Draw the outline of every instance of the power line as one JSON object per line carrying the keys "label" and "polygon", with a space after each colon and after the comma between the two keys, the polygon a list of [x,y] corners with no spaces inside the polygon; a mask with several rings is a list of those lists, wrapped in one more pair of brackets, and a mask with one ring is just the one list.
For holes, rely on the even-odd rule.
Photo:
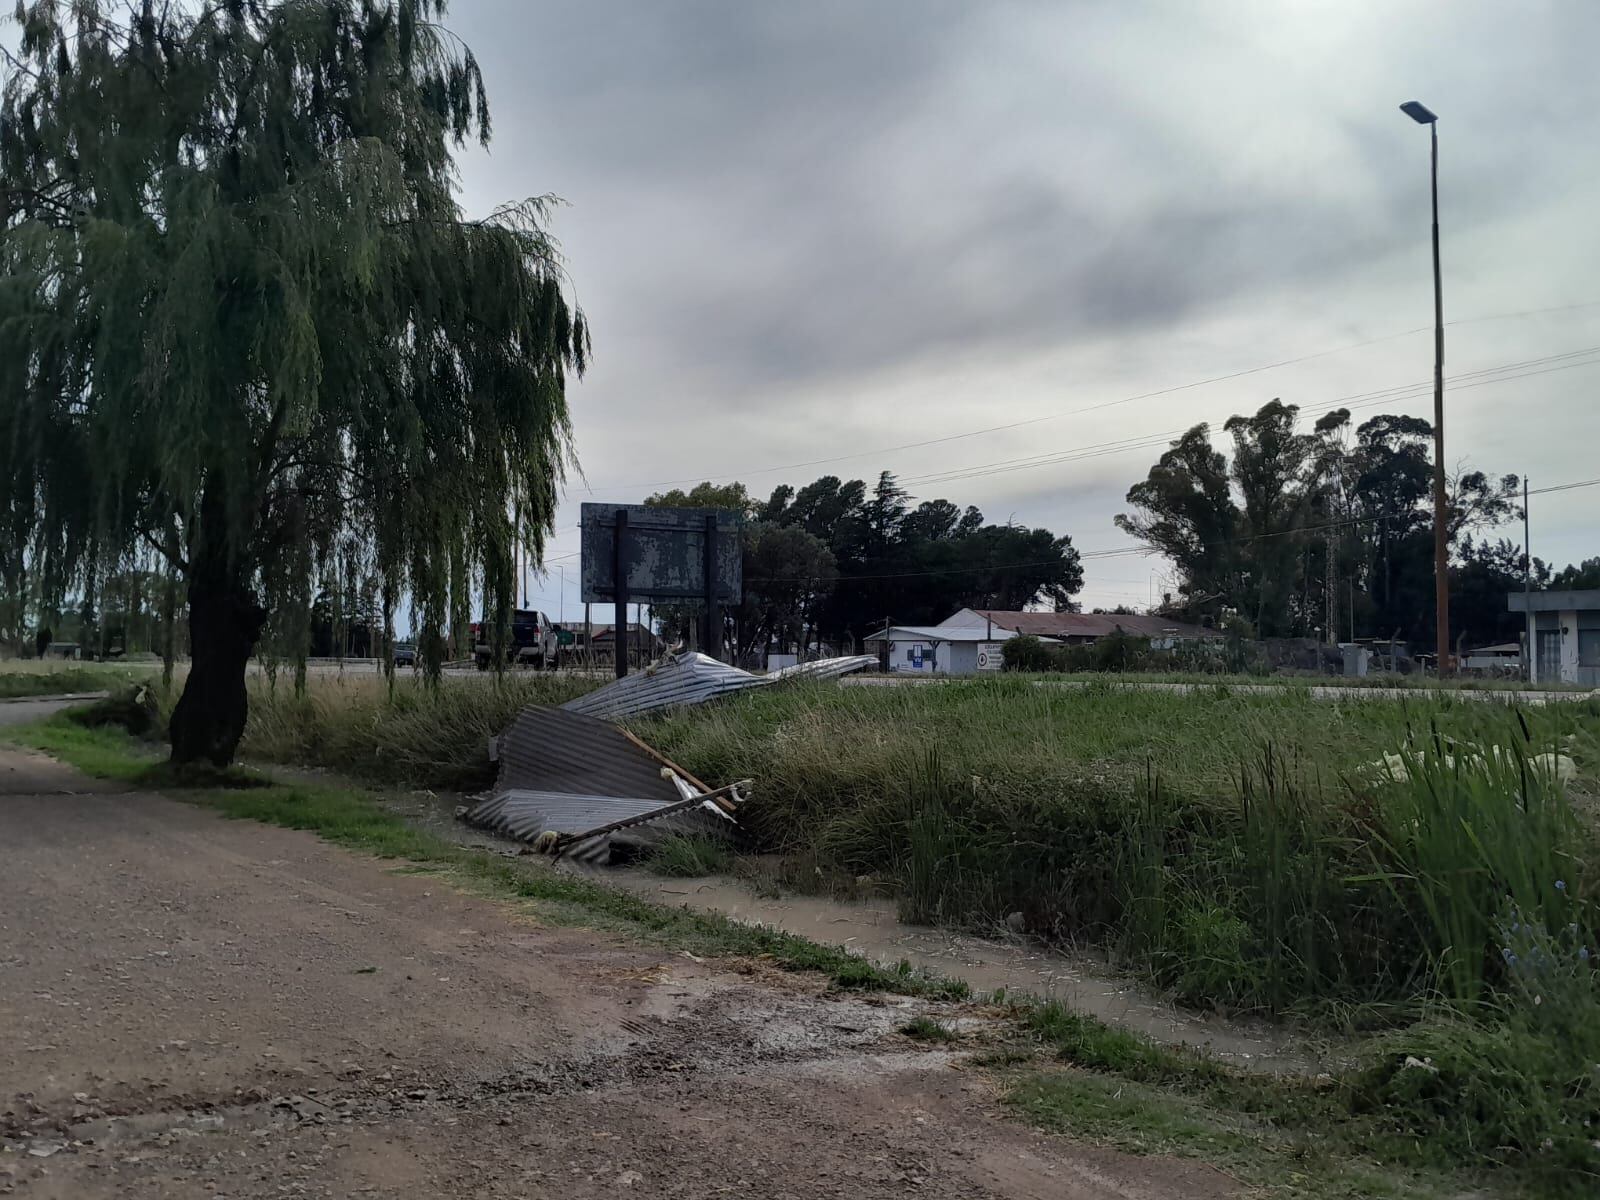
{"label": "power line", "polygon": [[[945,471],[899,480],[903,486],[921,486],[1053,465],[1156,446],[1193,428],[1195,422],[1186,427],[975,466],[957,467]],[[1578,356],[1600,354],[1600,346],[1460,374],[1448,380],[1454,392],[1579,367],[1600,365],[1600,356],[1569,362]],[[1432,381],[1422,381],[1405,387],[1350,395],[1334,401],[1322,412],[1302,412],[1302,417],[1317,418],[1340,409],[1365,409],[1396,404],[1408,399],[1432,395]],[[1514,372],[1515,367],[1532,367],[1551,363],[1559,364]]]}
{"label": "power line", "polygon": [[[710,481],[760,476],[926,447],[1001,432],[1111,408],[1249,376],[1402,338],[1431,330],[1433,326],[1424,326],[1345,345],[1065,411],[923,440],[828,457],[767,467],[742,470],[736,474],[710,476]],[[1526,317],[1600,307],[1600,299],[1561,306],[1494,314],[1448,322],[1447,327]],[[704,475],[671,480],[629,484],[599,485],[598,490],[623,492],[709,481]],[[587,490],[592,494],[598,489],[592,485]]]}

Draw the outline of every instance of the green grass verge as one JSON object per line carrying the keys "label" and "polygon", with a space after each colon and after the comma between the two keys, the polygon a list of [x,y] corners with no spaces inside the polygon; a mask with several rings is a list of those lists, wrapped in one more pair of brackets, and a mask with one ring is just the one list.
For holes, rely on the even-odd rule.
{"label": "green grass verge", "polygon": [[88,728],[59,715],[43,722],[0,729],[0,739],[59,758],[94,777],[132,783],[138,781],[159,764],[163,756],[162,750],[113,727]]}
{"label": "green grass verge", "polygon": [[1362,1157],[1362,1148],[1342,1135],[1337,1126],[1314,1135],[1305,1129],[1285,1129],[1269,1120],[1216,1108],[1199,1099],[1127,1079],[1078,1071],[1025,1071],[1011,1080],[1004,1098],[1023,1119],[1053,1132],[1139,1154],[1159,1154],[1200,1159],[1234,1179],[1252,1194],[1325,1200],[1348,1198],[1441,1197],[1467,1195],[1472,1183],[1456,1173],[1431,1169],[1385,1167]]}

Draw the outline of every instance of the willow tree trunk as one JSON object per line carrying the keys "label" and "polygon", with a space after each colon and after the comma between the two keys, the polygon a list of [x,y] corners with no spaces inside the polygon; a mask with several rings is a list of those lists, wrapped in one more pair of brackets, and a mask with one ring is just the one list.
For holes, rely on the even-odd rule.
{"label": "willow tree trunk", "polygon": [[236,581],[196,576],[188,588],[191,665],[184,690],[169,721],[173,763],[208,762],[220,768],[232,762],[244,730],[249,708],[244,675],[267,615],[250,590]]}
{"label": "willow tree trunk", "polygon": [[200,528],[192,546],[188,588],[191,665],[185,687],[169,721],[173,763],[208,762],[219,768],[231,764],[244,731],[249,708],[244,674],[267,617],[229,539],[223,487],[215,474],[201,493]]}

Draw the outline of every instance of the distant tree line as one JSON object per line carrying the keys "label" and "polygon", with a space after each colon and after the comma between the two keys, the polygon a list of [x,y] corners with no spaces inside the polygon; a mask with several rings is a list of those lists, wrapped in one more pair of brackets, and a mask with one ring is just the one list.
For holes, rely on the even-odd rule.
{"label": "distant tree line", "polygon": [[[727,614],[732,644],[741,658],[770,646],[786,652],[820,641],[838,647],[850,646],[888,621],[898,624],[934,624],[961,607],[1021,609],[1038,602],[1069,611],[1084,582],[1079,556],[1069,537],[1043,528],[988,523],[979,509],[940,498],[917,503],[887,470],[873,484],[827,475],[803,487],[780,486],[764,501],[753,499],[743,483],[702,484],[652,495],[646,503],[674,507],[717,507],[743,513],[745,603]],[[689,636],[692,608],[658,612],[670,636]]]}
{"label": "distant tree line", "polygon": [[[1250,416],[1233,416],[1223,427],[1231,440],[1231,455],[1213,446],[1208,425],[1198,424],[1177,439],[1126,496],[1133,511],[1117,516],[1116,525],[1169,558],[1177,568],[1177,590],[1164,601],[1170,615],[1204,623],[1244,622],[1257,636],[1366,637],[1398,637],[1426,647],[1435,640],[1432,483],[1432,427],[1426,419],[1380,414],[1354,426],[1348,409],[1325,414],[1309,431],[1299,428],[1298,408],[1275,399]],[[1506,610],[1506,594],[1523,586],[1523,555],[1520,546],[1485,533],[1521,516],[1519,477],[1472,470],[1454,472],[1449,481],[1448,534],[1451,551],[1451,638],[1470,646],[1517,638],[1522,619]],[[1600,575],[1600,559],[1562,572],[1561,579]],[[1552,582],[1548,567],[1537,559],[1530,565],[1535,588]]]}

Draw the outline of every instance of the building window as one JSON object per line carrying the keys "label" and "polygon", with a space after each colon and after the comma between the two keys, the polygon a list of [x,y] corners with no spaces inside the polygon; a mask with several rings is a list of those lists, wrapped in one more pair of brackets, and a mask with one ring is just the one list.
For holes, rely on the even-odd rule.
{"label": "building window", "polygon": [[1579,665],[1587,667],[1600,667],[1600,629],[1578,630],[1578,643]]}

